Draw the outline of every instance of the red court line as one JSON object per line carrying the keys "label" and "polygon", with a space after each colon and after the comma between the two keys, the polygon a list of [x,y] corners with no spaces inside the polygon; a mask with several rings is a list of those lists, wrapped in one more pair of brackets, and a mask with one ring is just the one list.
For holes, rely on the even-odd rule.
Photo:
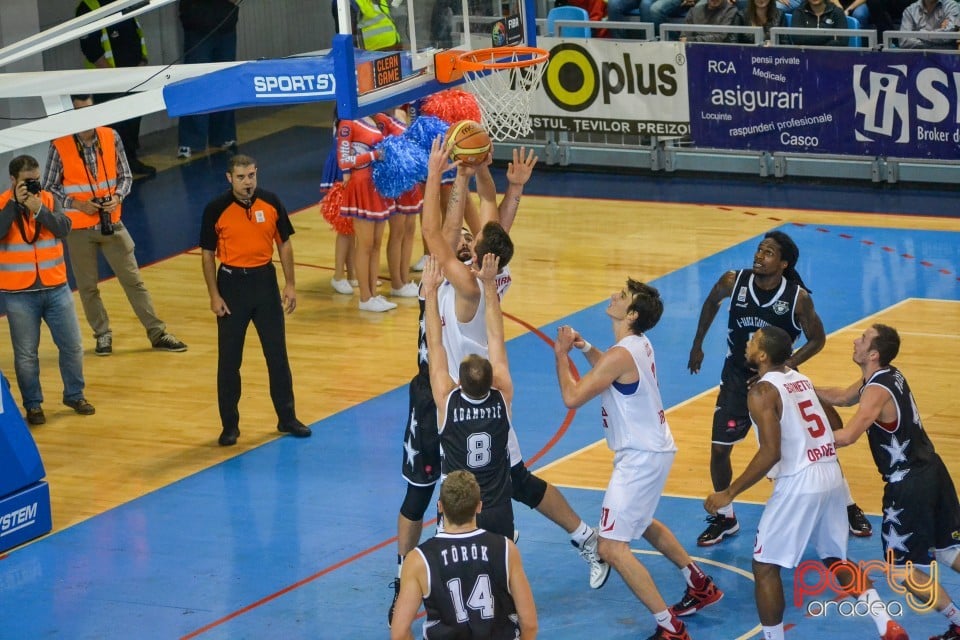
{"label": "red court line", "polygon": [[[363,558],[396,542],[398,537],[394,536],[319,571],[218,619],[180,638],[180,640],[189,640],[230,621],[248,612],[272,601],[288,593],[347,565]],[[533,457],[526,461],[526,466],[531,466],[557,444],[567,431],[577,410],[568,410],[563,421],[553,436]],[[513,321],[525,328],[545,342],[552,348],[554,343],[548,336],[532,325],[511,314],[503,313],[504,317]],[[571,361],[575,378],[579,379],[578,371]],[[436,523],[436,518],[425,522],[425,527]]]}

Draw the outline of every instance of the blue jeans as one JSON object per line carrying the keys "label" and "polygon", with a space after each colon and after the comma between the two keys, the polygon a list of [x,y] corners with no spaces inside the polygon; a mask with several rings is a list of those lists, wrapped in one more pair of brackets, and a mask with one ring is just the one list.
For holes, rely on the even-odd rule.
{"label": "blue jeans", "polygon": [[[228,142],[237,140],[235,117],[233,110],[180,117],[178,133],[179,146],[201,151],[207,148],[209,142],[209,147],[219,147]],[[237,40],[236,30],[225,33],[218,32],[211,35],[205,41],[201,42],[208,33],[192,31],[184,31],[184,57],[183,62],[189,64],[232,61],[236,60]]]}
{"label": "blue jeans", "polygon": [[[607,7],[607,16],[609,21],[626,21],[634,15],[632,12],[641,9],[641,19],[645,20],[642,11],[641,4],[641,0],[608,0]],[[639,38],[639,32],[635,31],[620,29],[611,29],[611,35],[618,39]]]}
{"label": "blue jeans", "polygon": [[40,407],[43,397],[39,374],[40,370],[38,353],[41,320],[46,322],[54,342],[59,349],[59,367],[64,386],[63,397],[64,401],[75,401],[84,397],[84,381],[82,367],[82,347],[80,330],[72,294],[66,283],[55,288],[4,294],[9,327],[14,353],[15,372],[24,408],[29,409]]}

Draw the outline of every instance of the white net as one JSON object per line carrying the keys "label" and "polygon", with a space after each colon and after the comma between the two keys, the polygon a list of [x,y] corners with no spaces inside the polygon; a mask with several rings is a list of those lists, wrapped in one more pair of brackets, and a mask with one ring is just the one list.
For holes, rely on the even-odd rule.
{"label": "white net", "polygon": [[[477,97],[482,114],[482,124],[494,141],[511,140],[527,136],[531,131],[530,109],[533,97],[540,85],[542,76],[546,68],[546,58],[530,52],[512,52],[510,62],[524,65],[501,69],[474,71],[467,71],[463,74],[466,81],[465,88]],[[491,53],[489,60],[473,58],[476,62],[500,63],[508,61]]]}

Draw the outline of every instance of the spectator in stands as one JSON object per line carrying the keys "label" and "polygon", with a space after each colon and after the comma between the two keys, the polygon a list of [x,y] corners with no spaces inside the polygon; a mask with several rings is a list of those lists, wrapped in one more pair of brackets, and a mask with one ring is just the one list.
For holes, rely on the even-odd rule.
{"label": "spectator in stands", "polygon": [[[795,28],[841,29],[847,29],[846,15],[841,7],[826,0],[805,0],[799,9],[793,13],[791,26]],[[791,43],[795,45],[814,46],[827,46],[842,47],[848,44],[847,38],[840,36],[791,36]]]}
{"label": "spectator in stands", "polygon": [[[179,0],[179,15],[183,31],[183,62],[189,64],[232,61],[236,59],[237,44],[238,0]],[[237,153],[237,136],[234,110],[226,110],[218,112],[180,117],[178,133],[178,158],[185,159],[190,158],[194,150],[204,150],[208,145],[212,148],[224,149],[233,153]]]}
{"label": "spectator in stands", "polygon": [[[774,27],[787,27],[785,15],[772,0],[748,0],[745,8],[739,16],[741,24],[748,26],[758,26],[763,28],[765,41],[769,44],[770,40],[770,29]],[[740,35],[740,41],[744,43],[753,43],[752,38],[746,35]]]}
{"label": "spectator in stands", "polygon": [[858,21],[860,28],[867,28],[870,24],[870,15],[866,0],[839,0],[839,3],[842,7],[846,15],[854,18]]}
{"label": "spectator in stands", "polygon": [[[80,45],[87,68],[125,68],[147,65],[147,50],[143,30],[136,18],[129,18],[102,30],[93,32],[80,39]],[[144,176],[156,175],[156,169],[140,161],[138,157],[141,116],[113,124],[112,128],[120,135],[132,174]],[[116,0],[81,0],[76,9],[76,17],[92,12]],[[126,95],[122,93],[94,95],[95,103],[99,104]]]}
{"label": "spectator in stands", "polygon": [[[686,14],[685,23],[689,25],[700,24],[705,25],[732,26],[739,23],[739,17],[736,5],[726,0],[701,0]],[[694,32],[687,34],[687,41],[715,43],[724,42],[733,42],[736,38],[735,34]]]}
{"label": "spectator in stands", "polygon": [[[903,14],[900,30],[905,31],[940,33],[953,33],[960,30],[960,5],[954,0],[918,0],[905,9]],[[956,49],[959,41],[948,39],[927,39],[919,38],[899,38],[898,47],[903,48],[936,49]]]}
{"label": "spectator in stands", "polygon": [[[697,0],[643,0],[640,8],[642,21],[653,22],[659,33],[659,26],[664,23],[675,22],[680,22],[685,19],[687,12],[695,6]],[[612,16],[608,19],[613,20]],[[608,6],[608,14],[610,10]]]}
{"label": "spectator in stands", "polygon": [[905,10],[915,0],[865,0],[868,8],[870,20],[880,39],[882,41],[883,33],[888,30],[896,30],[900,28],[902,17]]}

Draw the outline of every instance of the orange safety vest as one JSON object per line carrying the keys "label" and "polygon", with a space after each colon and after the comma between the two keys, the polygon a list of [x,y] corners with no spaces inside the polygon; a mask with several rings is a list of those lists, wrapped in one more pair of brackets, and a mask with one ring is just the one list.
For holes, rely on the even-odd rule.
{"label": "orange safety vest", "polygon": [[[86,167],[81,152],[78,148],[75,136],[65,136],[52,141],[59,154],[63,165],[63,176],[62,183],[65,196],[77,200],[90,200],[96,197],[107,198],[116,192],[118,169],[114,131],[107,127],[96,127],[97,142],[100,150],[97,154],[98,175],[95,179]],[[86,214],[76,209],[68,208],[64,202],[64,211],[73,223],[73,229],[87,229],[100,223],[99,214]],[[111,221],[116,224],[121,218],[121,205],[111,213]]]}
{"label": "orange safety vest", "polygon": [[[23,222],[23,235],[17,220],[13,222],[7,234],[0,241],[0,290],[13,291],[29,290],[36,283],[38,276],[43,286],[52,287],[67,283],[67,277],[62,240],[55,237],[51,231],[40,224],[38,233],[36,221],[32,214],[19,219]],[[43,190],[40,195],[43,205],[52,211],[54,207],[53,195]],[[13,197],[12,189],[0,194],[0,208],[4,207]]]}

